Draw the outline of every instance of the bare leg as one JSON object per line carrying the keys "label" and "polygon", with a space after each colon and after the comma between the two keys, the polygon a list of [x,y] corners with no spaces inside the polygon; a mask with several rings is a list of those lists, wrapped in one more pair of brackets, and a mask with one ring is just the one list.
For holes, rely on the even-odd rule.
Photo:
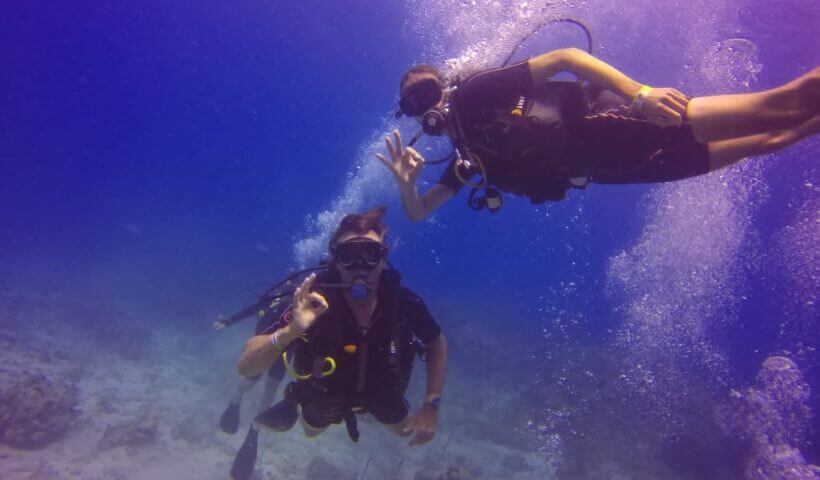
{"label": "bare leg", "polygon": [[261,413],[272,405],[280,382],[280,379],[267,374],[263,392],[259,406],[258,413]]}
{"label": "bare leg", "polygon": [[756,134],[796,128],[810,118],[820,113],[820,66],[798,78],[780,87],[757,93],[703,97],[695,98],[690,101],[687,111],[687,115],[697,140],[702,143],[745,137]]}
{"label": "bare leg", "polygon": [[258,381],[260,377],[256,377],[250,378],[242,377],[238,383],[231,399],[231,403],[236,404],[240,404],[245,393],[247,393]]}
{"label": "bare leg", "polygon": [[710,172],[732,164],[741,159],[753,156],[773,153],[789,146],[806,137],[820,133],[820,113],[795,128],[776,132],[763,133],[734,139],[717,141],[708,143],[711,161],[710,166]]}
{"label": "bare leg", "polygon": [[238,430],[240,419],[240,406],[243,396],[259,381],[259,376],[251,378],[242,377],[238,383],[231,399],[230,403],[220,417],[219,422],[220,429],[226,433],[234,435]]}

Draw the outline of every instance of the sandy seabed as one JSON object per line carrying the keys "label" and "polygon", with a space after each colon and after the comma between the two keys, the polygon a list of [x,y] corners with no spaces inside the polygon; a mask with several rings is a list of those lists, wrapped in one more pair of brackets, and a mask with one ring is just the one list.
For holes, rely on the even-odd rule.
{"label": "sandy seabed", "polygon": [[[8,393],[37,384],[48,398],[48,388],[64,388],[68,408],[26,392],[27,417],[17,421],[22,433],[39,429],[54,437],[41,439],[45,445],[16,448],[0,442],[0,478],[7,480],[108,480],[227,479],[231,464],[259,401],[261,383],[247,395],[242,407],[240,432],[231,436],[219,431],[217,423],[237,379],[233,364],[241,343],[224,346],[234,338],[217,338],[204,328],[202,334],[183,334],[172,330],[145,332],[119,320],[88,331],[86,324],[67,321],[55,304],[40,299],[38,308],[20,307],[19,297],[15,307],[2,309],[0,344],[0,392]],[[356,445],[348,439],[344,426],[336,426],[315,440],[305,439],[298,426],[285,434],[262,430],[254,479],[362,480],[367,479],[464,480],[476,478],[541,479],[553,477],[553,458],[538,449],[524,451],[461,431],[450,419],[470,418],[459,398],[459,387],[453,387],[442,415],[442,424],[434,441],[422,447],[409,447],[403,439],[395,438],[370,418],[359,418],[361,437]],[[70,419],[50,417],[59,408],[71,410]],[[417,389],[424,368],[416,367],[413,391]],[[407,393],[411,403],[422,396],[416,391]]]}

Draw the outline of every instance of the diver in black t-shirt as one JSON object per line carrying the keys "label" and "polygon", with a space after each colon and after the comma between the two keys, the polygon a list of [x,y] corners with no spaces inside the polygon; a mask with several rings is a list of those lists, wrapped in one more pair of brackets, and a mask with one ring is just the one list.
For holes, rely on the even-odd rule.
{"label": "diver in black t-shirt", "polygon": [[[356,414],[369,413],[396,435],[411,437],[410,446],[428,443],[436,433],[446,366],[446,342],[438,325],[418,295],[400,285],[398,274],[386,266],[385,226],[381,223],[382,209],[346,216],[330,240],[330,266],[326,272],[309,275],[294,292],[291,306],[274,322],[248,340],[237,365],[242,377],[253,378],[281,362],[297,380],[286,387],[283,400],[256,417],[255,424],[279,431],[289,430],[299,419],[307,436],[316,436],[333,424],[345,423],[351,439],[357,440]],[[426,392],[420,410],[412,416],[405,396],[415,357],[420,350],[425,350],[427,381]],[[249,477],[253,462],[239,462],[247,468],[237,468],[236,461],[231,474],[235,480]]]}
{"label": "diver in black t-shirt", "polygon": [[[388,156],[376,155],[395,174],[406,214],[413,220],[423,219],[453,196],[464,185],[474,187],[469,204],[478,209],[488,206],[492,212],[500,207],[501,198],[497,189],[529,197],[533,203],[563,199],[569,187],[583,188],[588,183],[646,183],[678,180],[720,169],[746,157],[776,152],[820,131],[820,67],[778,88],[756,93],[689,98],[674,88],[653,88],[641,85],[609,65],[578,49],[561,49],[506,67],[484,71],[448,85],[436,68],[421,64],[409,70],[400,81],[400,112],[418,120],[427,134],[450,136],[456,152],[440,181],[420,196],[415,183],[425,160],[411,147],[404,148],[397,130],[386,138]],[[577,76],[581,83],[554,81],[549,78],[565,70]],[[472,200],[478,190],[484,190],[484,197]]]}

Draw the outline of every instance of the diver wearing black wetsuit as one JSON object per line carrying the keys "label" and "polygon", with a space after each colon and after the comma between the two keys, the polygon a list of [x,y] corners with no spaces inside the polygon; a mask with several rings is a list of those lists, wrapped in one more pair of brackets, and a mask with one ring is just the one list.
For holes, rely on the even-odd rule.
{"label": "diver wearing black wetsuit", "polygon": [[[281,419],[282,411],[300,404],[303,420],[313,428],[320,429],[343,422],[351,422],[350,414],[372,414],[380,423],[388,425],[399,424],[409,416],[409,407],[405,395],[413,366],[417,348],[412,339],[417,338],[426,345],[439,339],[441,330],[421,299],[415,293],[400,285],[397,272],[390,270],[382,273],[376,290],[377,306],[372,325],[364,337],[350,309],[339,291],[317,289],[327,298],[330,308],[322,315],[322,320],[305,332],[304,342],[297,342],[288,349],[296,371],[310,370],[315,358],[324,359],[326,355],[334,358],[336,368],[332,375],[303,382],[292,382],[286,390],[287,399],[269,411],[278,385],[283,379],[286,369],[284,362],[278,361],[269,366],[258,418],[251,426],[236,456],[231,473],[234,480],[248,479],[256,461],[258,442],[258,424],[280,430],[284,429]],[[289,325],[294,317],[289,300],[269,312],[257,323],[254,336],[270,336]],[[239,421],[239,402],[235,398],[220,418],[220,427],[227,433],[236,433]],[[318,283],[339,284],[336,272],[323,272],[317,276]],[[261,374],[242,381],[237,389],[243,393],[259,381]]]}
{"label": "diver wearing black wetsuit", "polygon": [[[567,190],[574,185],[570,179],[580,179],[579,186],[587,180],[598,183],[638,183],[671,181],[709,172],[709,155],[707,145],[695,141],[690,124],[662,127],[651,123],[611,92],[584,88],[574,82],[550,81],[536,85],[531,78],[528,61],[511,66],[482,72],[464,81],[454,93],[450,106],[461,124],[464,143],[483,165],[489,182],[504,191],[529,197],[533,203],[563,199]],[[467,168],[460,167],[453,159],[438,182],[456,191],[481,172],[476,160]],[[459,180],[455,168],[462,168]]]}
{"label": "diver wearing black wetsuit", "polygon": [[[292,382],[285,394],[297,397],[304,421],[312,427],[319,429],[343,422],[348,411],[371,414],[381,423],[389,425],[400,423],[408,417],[409,409],[405,395],[416,355],[413,338],[417,338],[424,344],[432,343],[440,337],[441,330],[423,302],[416,294],[399,284],[398,274],[390,269],[382,273],[375,293],[377,305],[370,328],[363,334],[351,310],[338,291],[316,288],[328,300],[329,309],[322,315],[322,319],[304,333],[304,341],[297,341],[288,350],[288,354],[293,356],[293,367],[295,372],[310,372],[315,362],[331,356],[335,361],[335,371],[326,377],[317,376],[308,382]],[[290,310],[280,319],[258,334],[271,335],[290,324],[292,315]],[[333,272],[317,276],[318,283],[336,283]]]}
{"label": "diver wearing black wetsuit", "polygon": [[[406,215],[414,220],[421,220],[450,199],[464,185],[474,187],[468,202],[473,208],[499,209],[502,200],[498,190],[528,197],[534,203],[563,199],[569,187],[583,187],[588,183],[643,183],[673,181],[717,170],[746,157],[776,152],[820,131],[820,67],[782,86],[758,93],[689,98],[674,88],[654,88],[638,83],[590,54],[576,49],[561,49],[507,67],[488,70],[448,84],[435,68],[425,64],[412,67],[401,80],[398,116],[405,114],[417,120],[428,135],[448,135],[455,148],[455,157],[438,182],[421,195],[415,185],[425,161],[410,145],[405,149],[397,130],[385,139],[388,155],[375,154],[396,177]],[[550,80],[554,75],[567,70],[588,84]],[[473,198],[479,190],[484,197]]]}
{"label": "diver wearing black wetsuit", "polygon": [[[240,375],[249,379],[259,375],[279,363],[285,365],[296,380],[286,387],[283,400],[257,416],[254,423],[279,431],[290,430],[300,417],[306,435],[315,437],[331,425],[344,422],[353,441],[358,438],[356,414],[369,413],[396,435],[411,437],[409,445],[418,445],[431,441],[436,431],[446,368],[446,343],[440,328],[418,296],[401,285],[398,273],[386,264],[387,247],[384,242],[385,226],[380,222],[384,211],[378,209],[361,215],[352,214],[345,217],[330,240],[330,263],[326,271],[309,275],[293,293],[289,308],[248,340],[237,365]],[[422,407],[412,416],[405,396],[415,357],[422,349],[425,355],[427,383]],[[231,472],[234,480],[247,479],[252,471],[256,452],[254,443],[253,449],[243,447],[248,455],[238,455]]]}

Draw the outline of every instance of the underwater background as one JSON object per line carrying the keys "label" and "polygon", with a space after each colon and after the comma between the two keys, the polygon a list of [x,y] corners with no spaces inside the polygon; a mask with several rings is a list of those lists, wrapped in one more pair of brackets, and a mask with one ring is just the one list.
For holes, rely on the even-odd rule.
{"label": "underwater background", "polygon": [[[778,154],[755,158],[707,176],[665,185],[591,186],[558,203],[533,206],[525,199],[508,197],[499,214],[475,213],[465,205],[466,191],[424,223],[405,220],[391,174],[374,157],[388,131],[398,127],[407,138],[418,128],[411,120],[393,120],[399,77],[419,61],[466,70],[498,65],[524,35],[547,18],[578,17],[592,28],[596,55],[643,83],[677,88],[692,96],[771,89],[820,64],[820,4],[813,1],[473,1],[319,2],[5,2],[0,11],[0,479],[225,479],[242,437],[220,433],[216,423],[238,380],[234,364],[255,320],[212,332],[212,321],[242,308],[289,270],[315,264],[325,252],[327,237],[343,214],[386,205],[391,259],[407,286],[422,296],[443,328],[451,353],[438,434],[432,444],[412,449],[372,421],[363,421],[360,444],[352,444],[339,426],[313,442],[296,432],[262,434],[256,479],[655,479],[818,478],[806,465],[820,463],[818,293],[820,289],[820,148],[816,137]],[[575,25],[547,25],[526,42],[516,59],[567,46],[585,47],[585,38]],[[431,159],[448,152],[446,141],[423,139],[418,148]],[[242,405],[243,430],[256,410],[259,387]],[[442,168],[430,165],[422,173],[423,188],[437,180]],[[408,397],[416,408],[422,395],[415,383]],[[32,407],[15,419],[15,401]]]}

